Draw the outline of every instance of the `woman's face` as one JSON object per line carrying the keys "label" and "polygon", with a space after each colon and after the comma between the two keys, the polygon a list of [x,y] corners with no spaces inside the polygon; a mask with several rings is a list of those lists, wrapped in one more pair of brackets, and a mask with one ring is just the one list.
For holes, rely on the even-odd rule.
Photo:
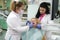
{"label": "woman's face", "polygon": [[46,13],[46,9],[42,7],[40,7],[40,14],[42,14]]}
{"label": "woman's face", "polygon": [[24,5],[23,5],[18,9],[18,13],[23,13],[24,11]]}

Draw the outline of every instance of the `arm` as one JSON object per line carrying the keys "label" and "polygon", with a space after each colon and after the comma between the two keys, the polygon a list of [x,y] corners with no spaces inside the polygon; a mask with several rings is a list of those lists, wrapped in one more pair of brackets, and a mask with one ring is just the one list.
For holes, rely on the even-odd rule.
{"label": "arm", "polygon": [[26,26],[22,27],[19,19],[18,19],[14,17],[9,19],[8,19],[7,23],[12,30],[19,32],[24,32],[30,29],[28,28],[30,27]]}
{"label": "arm", "polygon": [[26,24],[27,26],[28,24],[29,28],[33,28],[33,23],[32,23],[29,21],[27,21]]}

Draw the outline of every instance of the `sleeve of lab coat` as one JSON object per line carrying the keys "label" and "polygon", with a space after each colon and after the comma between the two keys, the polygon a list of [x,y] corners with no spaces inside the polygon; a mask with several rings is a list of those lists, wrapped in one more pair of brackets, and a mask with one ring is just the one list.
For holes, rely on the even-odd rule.
{"label": "sleeve of lab coat", "polygon": [[7,23],[7,24],[11,25],[9,27],[15,31],[20,32],[24,32],[29,30],[29,27],[27,26],[22,27],[20,23],[20,22],[21,21],[16,18],[10,18]]}

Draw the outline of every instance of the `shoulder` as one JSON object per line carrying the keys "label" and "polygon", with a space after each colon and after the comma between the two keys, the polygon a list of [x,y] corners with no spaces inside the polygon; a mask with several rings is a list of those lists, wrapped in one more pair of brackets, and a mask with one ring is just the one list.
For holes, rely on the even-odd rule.
{"label": "shoulder", "polygon": [[16,17],[15,13],[13,11],[11,12],[10,13],[7,18],[12,18]]}
{"label": "shoulder", "polygon": [[47,20],[49,24],[53,24],[54,22],[55,21],[51,20],[51,14],[49,15],[47,15]]}
{"label": "shoulder", "polygon": [[51,14],[47,14],[46,17],[51,17]]}
{"label": "shoulder", "polygon": [[49,15],[45,15],[45,18],[51,19],[51,14],[47,14]]}
{"label": "shoulder", "polygon": [[15,14],[12,12],[10,12],[9,17],[8,15],[7,20],[12,20],[17,18]]}

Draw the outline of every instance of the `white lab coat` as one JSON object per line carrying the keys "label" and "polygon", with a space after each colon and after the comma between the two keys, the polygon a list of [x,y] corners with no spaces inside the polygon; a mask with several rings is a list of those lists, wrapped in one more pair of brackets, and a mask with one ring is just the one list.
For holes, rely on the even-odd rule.
{"label": "white lab coat", "polygon": [[[51,37],[51,32],[46,29],[48,28],[44,25],[51,24],[49,25],[53,24],[54,24],[53,20],[51,20],[51,15],[49,14],[47,15],[46,15],[42,18],[41,23],[42,27],[43,28],[41,29],[46,31],[46,34],[47,40]],[[49,27],[51,26],[47,26]]]}
{"label": "white lab coat", "polygon": [[5,40],[20,40],[22,32],[28,31],[29,29],[29,27],[27,26],[23,26],[25,27],[21,26],[21,19],[19,15],[20,14],[18,14],[13,11],[12,11],[7,18],[7,22],[6,20],[8,26],[5,38]]}
{"label": "white lab coat", "polygon": [[51,14],[46,15],[45,13],[45,16],[42,18],[41,23],[44,24],[53,24],[54,23],[51,19]]}

